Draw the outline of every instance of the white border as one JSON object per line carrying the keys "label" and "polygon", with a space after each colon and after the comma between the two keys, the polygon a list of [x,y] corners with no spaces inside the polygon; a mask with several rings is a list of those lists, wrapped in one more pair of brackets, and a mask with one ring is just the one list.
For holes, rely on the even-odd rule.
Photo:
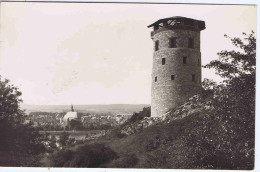
{"label": "white border", "polygon": [[[190,4],[195,4],[216,5],[227,4],[232,5],[230,4],[239,5],[257,5],[257,11],[259,10],[260,0],[207,0],[209,1],[201,0],[143,0],[87,0],[89,1],[83,0],[0,0],[0,4],[2,2],[49,2],[53,3],[55,2],[62,3],[60,2],[73,3],[77,2],[79,3],[88,2],[95,3],[93,2],[100,3],[167,3]],[[24,172],[35,172],[33,171],[42,172],[58,172],[62,171],[63,172],[76,171],[83,172],[81,171],[94,172],[118,172],[122,171],[127,172],[174,172],[178,171],[183,172],[195,172],[199,171],[208,172],[234,171],[238,171],[238,170],[199,170],[167,169],[126,169],[94,168],[90,169],[90,168],[44,168],[20,167],[0,167],[0,172],[11,172],[15,171]],[[260,107],[258,105],[260,105],[260,97],[259,99],[260,91],[259,81],[260,77],[260,71],[258,67],[260,66],[260,62],[258,58],[260,45],[259,44],[259,39],[257,39],[257,53],[256,62],[257,66],[256,71],[256,113],[255,119],[256,123],[255,128],[256,135],[255,144],[255,170],[239,170],[242,172],[246,171],[255,172],[260,172],[260,147],[259,149],[260,143],[260,119],[259,115],[260,111]],[[257,13],[257,30],[256,35],[259,31],[259,24],[258,20],[260,16],[258,12]]]}

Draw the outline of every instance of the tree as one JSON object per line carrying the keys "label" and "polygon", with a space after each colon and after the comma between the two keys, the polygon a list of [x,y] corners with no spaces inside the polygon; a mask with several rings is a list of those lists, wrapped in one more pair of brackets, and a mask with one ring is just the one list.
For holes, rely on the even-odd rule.
{"label": "tree", "polygon": [[22,101],[20,97],[22,94],[18,89],[18,88],[13,85],[10,85],[9,80],[5,79],[3,79],[0,75],[0,110],[1,120],[6,120],[10,121],[15,122],[14,124],[18,123],[23,122],[24,118],[23,117],[23,111],[20,110],[19,105]]}
{"label": "tree", "polygon": [[[217,74],[224,78],[224,80],[220,85],[207,79],[203,82],[205,90],[202,94],[206,95],[206,104],[212,108],[212,109],[208,115],[201,118],[195,129],[189,132],[190,138],[189,142],[191,147],[197,148],[197,161],[194,163],[199,167],[210,168],[243,169],[253,169],[254,165],[254,159],[255,107],[255,80],[256,58],[256,39],[253,32],[249,34],[243,33],[245,39],[237,38],[231,38],[227,36],[238,50],[224,50],[218,53],[219,59],[215,60],[204,66],[206,68],[214,68]],[[196,155],[195,150],[193,155]]]}
{"label": "tree", "polygon": [[64,132],[60,135],[59,142],[63,148],[64,147],[67,145],[67,144],[69,140],[69,133],[65,132]]}
{"label": "tree", "polygon": [[83,130],[84,128],[81,122],[77,120],[72,119],[69,123],[70,123],[69,126],[70,124],[70,129],[73,130]]}
{"label": "tree", "polygon": [[32,166],[37,165],[36,159],[37,159],[39,155],[45,151],[45,148],[42,142],[43,138],[39,133],[37,129],[33,128],[31,124],[24,124],[24,112],[20,109],[19,105],[22,101],[20,97],[22,94],[18,89],[18,88],[10,84],[8,79],[3,79],[0,75],[0,156],[0,166]]}
{"label": "tree", "polygon": [[253,30],[250,34],[243,33],[244,37],[245,35],[244,41],[240,38],[230,38],[229,36],[225,35],[226,38],[229,38],[234,46],[240,49],[240,51],[230,50],[232,51],[224,50],[218,53],[219,57],[219,59],[211,61],[211,62],[203,67],[208,68],[213,68],[216,70],[217,74],[226,79],[225,82],[228,82],[233,80],[234,79],[243,77],[245,75],[249,75],[254,80],[255,76],[256,64],[256,39],[254,35],[254,34]]}
{"label": "tree", "polygon": [[204,66],[207,68],[214,68],[221,77],[225,78],[222,85],[218,86],[215,92],[215,98],[213,102],[215,105],[215,107],[220,107],[217,113],[221,113],[226,114],[226,119],[232,118],[234,125],[233,127],[239,127],[236,129],[243,131],[245,138],[254,138],[255,108],[255,91],[256,57],[256,39],[253,31],[249,34],[243,33],[244,37],[245,35],[244,41],[239,38],[231,38],[227,36],[236,47],[240,49],[240,51],[229,51],[225,50],[218,53],[220,59],[211,62],[207,65]]}

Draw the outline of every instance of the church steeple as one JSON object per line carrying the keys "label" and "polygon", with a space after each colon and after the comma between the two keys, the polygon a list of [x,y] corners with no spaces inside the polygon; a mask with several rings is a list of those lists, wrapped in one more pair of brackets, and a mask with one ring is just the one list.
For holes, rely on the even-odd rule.
{"label": "church steeple", "polygon": [[71,111],[74,112],[73,105],[71,103]]}

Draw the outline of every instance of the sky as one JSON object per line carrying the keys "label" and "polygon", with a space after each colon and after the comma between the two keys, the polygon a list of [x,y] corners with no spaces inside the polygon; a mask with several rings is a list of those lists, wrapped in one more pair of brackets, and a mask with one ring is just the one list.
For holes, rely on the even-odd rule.
{"label": "sky", "polygon": [[[0,32],[1,45],[0,64],[0,75],[8,79],[22,91],[22,98],[25,104],[51,105],[72,104],[150,104],[151,98],[151,81],[153,50],[153,43],[150,36],[151,28],[146,27],[159,19],[174,16],[182,16],[205,21],[206,29],[201,32],[201,46],[202,66],[217,58],[217,52],[227,49],[232,50],[233,46],[224,34],[234,37],[241,37],[243,32],[250,33],[253,29],[256,33],[256,6],[236,5],[202,5],[180,4],[135,4],[113,3],[23,3],[11,3],[5,2],[1,4]],[[215,74],[214,70],[202,69],[202,77],[221,81]]]}

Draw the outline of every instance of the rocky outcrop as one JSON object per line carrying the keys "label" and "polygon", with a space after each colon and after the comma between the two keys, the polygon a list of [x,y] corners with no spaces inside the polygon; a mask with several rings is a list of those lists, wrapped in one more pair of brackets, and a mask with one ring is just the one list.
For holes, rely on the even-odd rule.
{"label": "rocky outcrop", "polygon": [[135,133],[154,124],[159,122],[162,121],[162,118],[145,117],[145,118],[139,121],[137,121],[133,123],[127,125],[122,128],[121,133],[122,134],[126,135],[130,135]]}
{"label": "rocky outcrop", "polygon": [[155,124],[162,123],[170,123],[171,121],[181,119],[186,117],[190,115],[196,114],[202,112],[211,108],[209,105],[207,105],[200,100],[200,96],[198,95],[194,95],[196,96],[191,97],[188,101],[174,109],[166,113],[160,117],[146,117],[143,119],[139,121],[134,122],[124,126],[121,130],[121,134],[128,135],[130,135],[138,132],[142,130],[143,129]]}
{"label": "rocky outcrop", "polygon": [[182,119],[182,118],[195,114],[202,112],[205,112],[205,110],[210,110],[212,107],[206,103],[202,101],[200,95],[194,95],[193,97],[189,98],[189,100],[185,102],[185,103],[170,111],[163,115],[162,120],[164,122],[168,123],[174,120]]}

